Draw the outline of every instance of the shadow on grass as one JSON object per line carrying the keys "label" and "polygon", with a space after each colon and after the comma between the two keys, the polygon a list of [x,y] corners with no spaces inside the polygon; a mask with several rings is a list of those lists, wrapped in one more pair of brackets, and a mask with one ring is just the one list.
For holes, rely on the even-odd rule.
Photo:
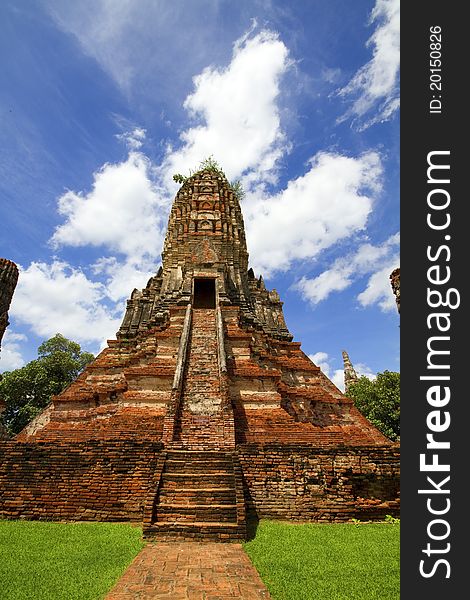
{"label": "shadow on grass", "polygon": [[247,511],[247,519],[246,523],[247,529],[247,541],[251,541],[256,537],[256,533],[258,528],[259,520],[258,516],[255,511]]}

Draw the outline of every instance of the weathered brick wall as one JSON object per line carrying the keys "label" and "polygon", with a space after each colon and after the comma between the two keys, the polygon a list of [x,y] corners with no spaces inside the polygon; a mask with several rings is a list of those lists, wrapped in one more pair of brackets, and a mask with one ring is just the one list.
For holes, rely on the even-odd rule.
{"label": "weathered brick wall", "polygon": [[[0,442],[0,518],[17,518],[50,520],[131,521],[141,522],[144,507],[162,447],[162,443],[146,441],[92,440],[87,442],[68,443],[38,442]],[[259,517],[297,521],[344,521],[352,518],[377,519],[389,514],[397,516],[399,509],[399,448],[394,445],[370,447],[317,448],[304,445],[244,444],[236,447],[243,472],[247,508],[256,512]]]}
{"label": "weathered brick wall", "polygon": [[395,445],[369,447],[315,448],[311,446],[270,444],[262,446],[251,444],[237,446],[244,478],[247,508],[255,512],[259,517],[303,521],[344,521],[352,518],[369,519],[379,519],[388,514],[397,515],[399,510],[399,448]]}
{"label": "weathered brick wall", "polygon": [[71,443],[43,442],[26,443],[12,442],[0,442],[0,518],[14,518],[57,520],[124,521],[141,521],[147,493],[162,445],[158,442],[118,441],[105,441],[94,440],[86,442]]}

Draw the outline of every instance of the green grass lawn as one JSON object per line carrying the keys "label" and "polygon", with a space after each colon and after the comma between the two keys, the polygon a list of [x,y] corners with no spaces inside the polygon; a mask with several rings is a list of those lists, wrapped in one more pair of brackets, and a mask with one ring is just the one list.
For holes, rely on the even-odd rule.
{"label": "green grass lawn", "polygon": [[103,597],[143,546],[141,539],[142,529],[125,524],[89,523],[65,524],[41,522],[15,521],[0,521],[0,597],[5,600],[96,600]]}
{"label": "green grass lawn", "polygon": [[297,525],[268,521],[260,521],[255,539],[245,544],[245,549],[271,593],[274,600],[399,600],[399,525],[386,523],[340,524],[307,524]]}
{"label": "green grass lawn", "polygon": [[[399,600],[399,526],[386,523],[367,524],[299,525],[267,521],[260,521],[255,539],[245,544],[245,549],[276,600]],[[90,523],[68,524],[20,521],[0,521],[0,598],[8,600],[98,600],[104,596],[143,546],[141,528],[123,524]]]}

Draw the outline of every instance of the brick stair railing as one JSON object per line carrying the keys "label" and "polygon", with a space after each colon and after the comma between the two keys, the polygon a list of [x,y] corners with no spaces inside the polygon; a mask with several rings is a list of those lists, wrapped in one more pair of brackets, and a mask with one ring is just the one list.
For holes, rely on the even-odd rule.
{"label": "brick stair railing", "polygon": [[153,507],[151,518],[144,519],[144,535],[146,539],[165,539],[235,541],[246,538],[245,509],[241,473],[237,457],[233,453],[218,451],[203,451],[169,450],[160,476],[157,491],[153,490],[154,500],[149,500],[148,505]]}

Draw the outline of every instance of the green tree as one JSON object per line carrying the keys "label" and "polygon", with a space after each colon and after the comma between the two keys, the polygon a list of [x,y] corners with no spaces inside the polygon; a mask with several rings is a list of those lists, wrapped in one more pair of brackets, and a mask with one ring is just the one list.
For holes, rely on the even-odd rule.
{"label": "green tree", "polygon": [[57,333],[55,336],[44,342],[38,347],[38,358],[30,362],[21,368],[3,374],[0,383],[0,397],[6,404],[6,409],[3,415],[3,421],[9,432],[15,434],[19,432],[44,408],[49,404],[52,396],[58,394],[74,380],[83,369],[94,357],[92,353],[82,351],[79,344],[68,339]]}
{"label": "green tree", "polygon": [[400,373],[388,371],[382,373],[378,373],[376,379],[372,381],[363,375],[356,383],[350,385],[348,389],[348,396],[352,398],[356,406],[367,419],[377,427],[381,432],[392,440],[399,440],[400,434]]}

